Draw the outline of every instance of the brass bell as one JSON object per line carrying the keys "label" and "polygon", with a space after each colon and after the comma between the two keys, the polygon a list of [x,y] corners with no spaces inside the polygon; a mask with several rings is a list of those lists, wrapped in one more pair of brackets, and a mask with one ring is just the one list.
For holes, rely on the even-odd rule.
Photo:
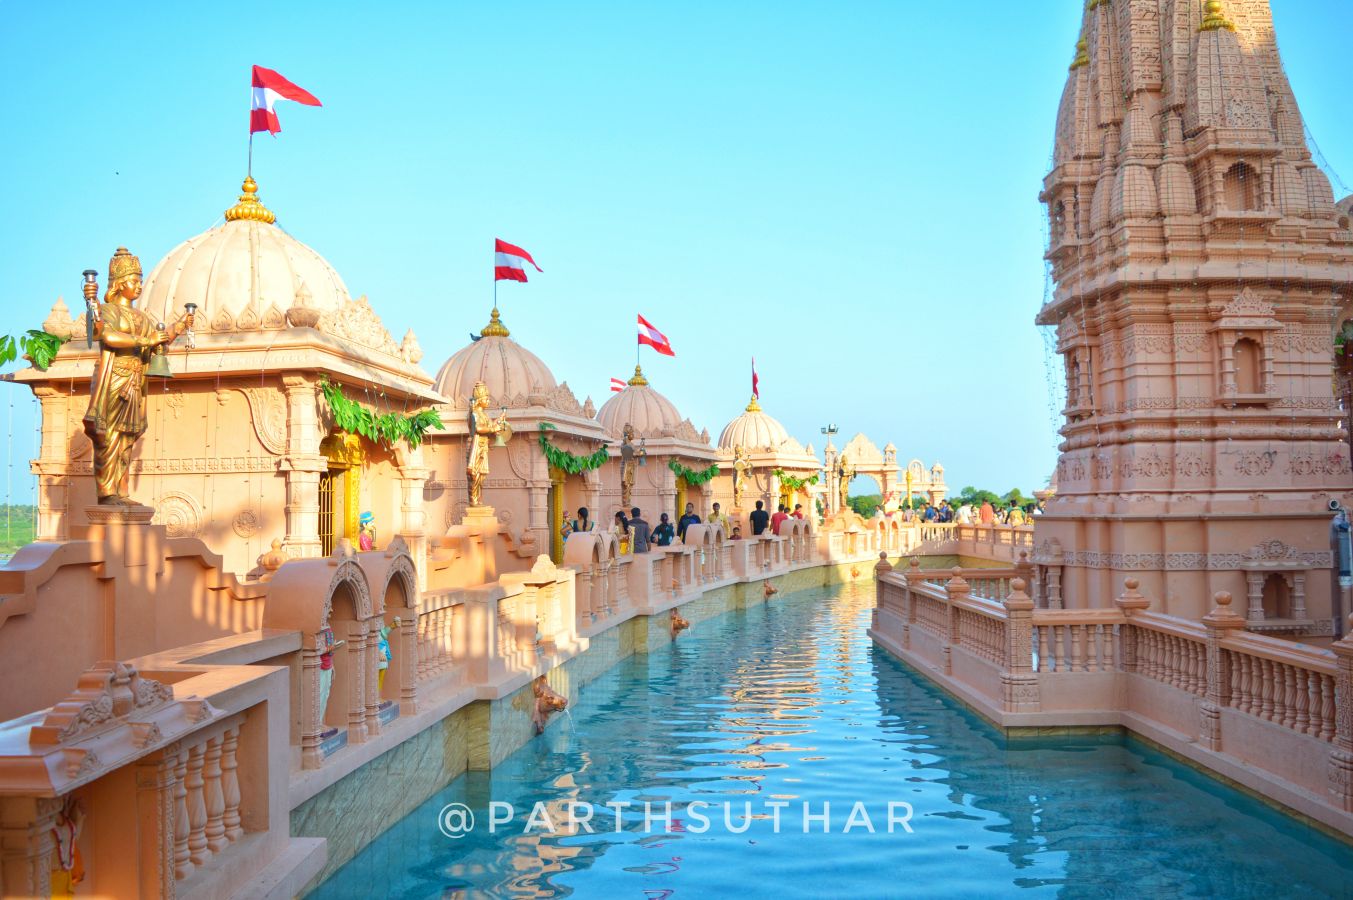
{"label": "brass bell", "polygon": [[161,344],[152,355],[146,373],[147,377],[162,378],[172,378],[173,376],[170,370],[168,358],[163,346]]}

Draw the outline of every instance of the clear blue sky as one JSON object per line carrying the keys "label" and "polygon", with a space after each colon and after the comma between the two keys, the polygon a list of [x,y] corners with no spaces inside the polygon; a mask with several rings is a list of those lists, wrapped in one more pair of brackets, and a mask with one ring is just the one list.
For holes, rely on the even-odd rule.
{"label": "clear blue sky", "polygon": [[[946,468],[952,486],[1040,487],[1054,464],[1056,439],[1044,338],[1032,322],[1044,294],[1044,214],[1036,199],[1049,159],[1056,109],[1079,25],[1083,0],[964,4],[915,2],[519,3],[7,3],[0,39],[0,76],[7,88],[6,210],[1,227],[8,264],[0,299],[0,334],[38,326],[59,293],[78,312],[80,271],[105,268],[112,249],[125,243],[150,266],[179,241],[218,222],[244,176],[249,66],[269,65],[322,98],[322,110],[281,103],[282,134],[255,146],[255,178],[286,229],[327,256],[355,295],[367,294],[397,340],[414,325],[432,373],[486,321],[491,299],[491,241],[496,235],[530,249],[546,273],[500,291],[505,322],[580,395],[604,402],[609,378],[632,372],[636,310],[670,335],[677,359],[645,358],[653,384],[713,435],[746,404],[751,355],[757,356],[764,408],[821,449],[820,426],[830,421]],[[1273,0],[1282,52],[1308,125],[1334,170],[1353,180],[1353,122],[1347,114],[1348,47],[1353,4],[1314,0]],[[27,390],[4,389],[0,415],[13,415],[9,454],[15,503],[30,498],[35,406]]]}

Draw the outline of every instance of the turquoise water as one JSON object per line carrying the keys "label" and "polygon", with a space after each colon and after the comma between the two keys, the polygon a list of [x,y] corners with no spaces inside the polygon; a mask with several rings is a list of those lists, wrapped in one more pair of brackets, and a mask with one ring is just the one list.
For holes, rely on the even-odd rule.
{"label": "turquoise water", "polygon": [[[1353,850],[1132,740],[1076,738],[1007,742],[982,721],[873,645],[866,636],[873,585],[807,591],[693,626],[670,648],[627,660],[587,686],[568,717],[490,772],[464,775],[380,837],[321,886],[317,897],[589,896],[610,898],[848,896],[1209,897],[1312,897],[1353,895]],[[475,829],[453,840],[441,831],[465,822],[440,813],[450,803],[464,803],[475,816]],[[581,820],[591,807],[593,834],[568,832],[567,804]],[[687,804],[699,799],[710,825],[705,833]],[[620,832],[610,801],[622,802]],[[778,834],[769,802],[780,802]],[[805,835],[804,801],[813,815]],[[494,812],[505,823],[488,832]],[[662,815],[672,802],[670,828]],[[729,828],[723,803],[732,802]]]}

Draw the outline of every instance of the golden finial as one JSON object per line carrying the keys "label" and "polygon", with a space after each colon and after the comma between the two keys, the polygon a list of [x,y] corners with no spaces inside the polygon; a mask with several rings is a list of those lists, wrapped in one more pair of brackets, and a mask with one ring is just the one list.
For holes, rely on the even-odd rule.
{"label": "golden finial", "polygon": [[747,412],[760,412],[761,410],[757,397],[753,396],[744,410]]}
{"label": "golden finial", "polygon": [[481,337],[495,336],[500,337],[509,337],[510,333],[506,326],[501,322],[499,311],[496,306],[492,309],[490,322],[481,330]]}
{"label": "golden finial", "polygon": [[1198,31],[1226,30],[1235,31],[1235,24],[1225,17],[1222,0],[1206,0],[1203,4],[1203,19]]}
{"label": "golden finial", "polygon": [[276,217],[274,213],[266,208],[256,196],[257,188],[256,182],[250,177],[246,177],[242,187],[243,192],[240,196],[236,205],[225,211],[224,216],[227,221],[235,221],[240,220],[255,221],[271,224],[275,223]]}
{"label": "golden finial", "polygon": [[1078,40],[1076,46],[1076,55],[1070,66],[1071,71],[1087,66],[1090,61],[1088,51],[1088,44],[1083,34]]}
{"label": "golden finial", "polygon": [[634,376],[627,382],[630,386],[646,386],[650,383],[643,374],[640,365],[636,364]]}

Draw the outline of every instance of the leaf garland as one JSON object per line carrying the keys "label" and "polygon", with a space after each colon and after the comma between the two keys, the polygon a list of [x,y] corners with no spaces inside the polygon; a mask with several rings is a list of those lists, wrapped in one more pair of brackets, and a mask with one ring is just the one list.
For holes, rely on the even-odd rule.
{"label": "leaf garland", "polygon": [[683,478],[688,486],[700,486],[711,480],[719,474],[721,468],[715,463],[705,470],[695,471],[685,466],[674,459],[668,461],[668,468],[679,478]]}
{"label": "leaf garland", "polygon": [[347,433],[360,435],[376,443],[391,446],[403,439],[412,449],[419,446],[428,430],[442,427],[443,423],[436,411],[432,409],[426,409],[408,416],[392,412],[377,415],[361,404],[345,396],[340,385],[325,379],[319,384],[333,415],[336,428]]}
{"label": "leaf garland", "polygon": [[539,444],[549,465],[569,475],[581,474],[595,469],[606,463],[610,457],[607,444],[603,444],[598,450],[588,456],[580,456],[557,447],[550,441],[548,432],[558,429],[553,424],[541,421],[540,425]]}
{"label": "leaf garland", "polygon": [[787,487],[791,491],[796,492],[802,490],[804,487],[818,484],[819,480],[819,475],[815,474],[808,478],[804,479],[796,478],[787,474],[783,469],[777,468],[772,473],[779,481],[783,487]]}
{"label": "leaf garland", "polygon": [[11,335],[0,336],[0,365],[4,365],[18,358],[18,352],[21,348],[23,353],[39,371],[46,371],[62,345],[69,339],[38,330],[29,330],[17,340]]}

